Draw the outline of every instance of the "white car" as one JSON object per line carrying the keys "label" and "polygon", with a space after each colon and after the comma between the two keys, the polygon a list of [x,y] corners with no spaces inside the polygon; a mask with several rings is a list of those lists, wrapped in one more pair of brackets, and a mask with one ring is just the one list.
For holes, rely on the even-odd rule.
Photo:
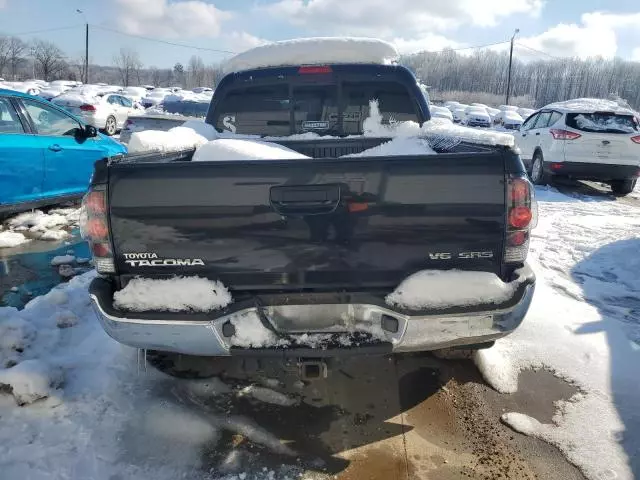
{"label": "white car", "polygon": [[532,181],[537,184],[546,184],[555,176],[564,176],[577,179],[592,180],[609,183],[615,194],[626,195],[634,190],[640,171],[640,127],[633,111],[622,107],[613,101],[593,99],[578,99],[551,104],[536,112],[523,123],[519,131],[514,133],[515,140],[521,152],[521,158],[530,171]]}
{"label": "white car", "polygon": [[502,112],[500,125],[507,130],[519,130],[523,122],[523,118],[516,112],[511,110],[507,110],[509,111]]}
{"label": "white car", "polygon": [[118,94],[107,94],[103,96],[93,95],[82,95],[71,93],[65,93],[53,99],[52,102],[64,108],[75,115],[81,118],[87,123],[103,130],[108,135],[114,135],[123,127],[128,116],[136,113],[140,113],[143,109],[134,107],[134,103],[130,99]]}
{"label": "white car", "polygon": [[521,116],[523,120],[525,120],[534,113],[535,113],[535,110],[534,109],[524,108],[518,108],[517,111],[517,113]]}
{"label": "white car", "polygon": [[501,105],[497,108],[502,111],[506,111],[510,110],[513,111],[517,111],[518,109],[518,107],[517,106],[507,105]]}
{"label": "white car", "polygon": [[450,112],[448,108],[431,105],[430,108],[431,117],[434,118],[443,118],[453,122],[453,116],[451,112]]}
{"label": "white car", "polygon": [[478,127],[489,128],[491,125],[491,118],[490,116],[484,107],[475,106],[471,105],[465,111],[465,124],[470,127]]}
{"label": "white car", "polygon": [[456,101],[447,101],[445,102],[444,102],[443,106],[451,111],[452,111],[455,109],[460,107],[460,103]]}
{"label": "white car", "polygon": [[452,110],[453,122],[456,123],[464,123],[464,122],[466,118],[466,113],[465,115],[466,108],[458,107],[460,108],[455,108]]}

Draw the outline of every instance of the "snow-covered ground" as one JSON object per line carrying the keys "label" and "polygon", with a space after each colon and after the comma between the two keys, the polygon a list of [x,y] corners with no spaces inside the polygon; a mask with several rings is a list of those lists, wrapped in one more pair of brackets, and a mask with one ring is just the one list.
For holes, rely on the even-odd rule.
{"label": "snow-covered ground", "polygon": [[0,248],[10,248],[15,247],[33,240],[58,241],[63,240],[71,236],[70,230],[78,225],[79,215],[80,209],[76,207],[66,207],[64,208],[54,208],[47,211],[46,213],[40,210],[35,210],[19,214],[8,219],[0,227]]}
{"label": "snow-covered ground", "polygon": [[[98,324],[90,307],[87,286],[94,273],[77,277],[29,303],[25,309],[0,308],[0,385],[0,439],[1,478],[58,479],[101,479],[124,478],[239,480],[313,478],[300,469],[252,469],[245,471],[251,460],[230,449],[212,471],[206,459],[229,434],[262,446],[267,451],[286,456],[296,453],[257,422],[205,408],[211,398],[250,397],[252,401],[273,403],[281,408],[298,408],[296,399],[263,385],[229,386],[216,379],[209,381],[177,381],[152,371],[140,375],[137,369],[135,352],[109,339]],[[635,457],[635,473],[639,470],[640,444],[640,385],[637,370],[640,360],[640,217],[635,202],[562,194],[551,188],[538,188],[539,222],[532,243],[531,259],[538,277],[537,292],[530,312],[521,329],[475,359],[489,383],[502,392],[517,390],[517,371],[529,367],[546,368],[576,384],[581,393],[559,404],[554,424],[546,425],[517,412],[506,412],[502,420],[522,432],[540,437],[556,445],[591,479],[632,480],[630,459]]]}

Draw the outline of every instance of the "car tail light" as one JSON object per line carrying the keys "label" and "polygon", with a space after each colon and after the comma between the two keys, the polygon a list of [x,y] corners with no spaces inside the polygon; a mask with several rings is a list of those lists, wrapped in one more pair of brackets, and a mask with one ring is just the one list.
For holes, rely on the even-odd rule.
{"label": "car tail light", "polygon": [[581,135],[577,133],[561,129],[550,129],[551,134],[555,140],[574,140],[581,137]]}
{"label": "car tail light", "polygon": [[105,186],[97,186],[90,189],[88,193],[84,196],[81,209],[80,222],[81,235],[89,244],[94,259],[94,263],[98,273],[115,273],[115,267],[112,249],[110,239],[110,232],[107,211],[107,194]]}
{"label": "car tail light", "polygon": [[631,137],[631,141],[637,144],[640,144],[640,135],[638,136]]}
{"label": "car tail light", "polygon": [[330,66],[303,66],[298,69],[298,74],[328,74],[334,72]]}
{"label": "car tail light", "polygon": [[506,244],[505,248],[504,259],[506,263],[513,263],[522,264],[526,259],[528,253],[529,245],[530,231],[535,226],[537,219],[537,208],[535,200],[533,187],[527,178],[519,177],[511,177],[508,182],[507,201],[507,216],[506,220],[507,226]]}
{"label": "car tail light", "polygon": [[80,106],[80,110],[82,111],[89,112],[94,112],[96,111],[96,107],[93,105],[88,104],[84,104]]}

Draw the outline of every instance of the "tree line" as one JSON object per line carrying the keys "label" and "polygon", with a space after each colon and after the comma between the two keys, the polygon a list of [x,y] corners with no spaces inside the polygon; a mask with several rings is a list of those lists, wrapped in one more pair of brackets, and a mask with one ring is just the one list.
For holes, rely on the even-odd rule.
{"label": "tree line", "polygon": [[[623,98],[634,108],[640,108],[640,63],[614,59],[595,58],[583,60],[573,58],[537,60],[528,62],[520,61],[516,56],[513,63],[511,95],[513,102],[521,106],[540,107],[552,102],[580,97]],[[508,54],[484,49],[467,56],[451,50],[436,53],[424,52],[402,57],[400,62],[410,68],[423,83],[430,85],[431,99],[452,100],[498,104],[503,103],[507,84]],[[145,67],[137,51],[130,48],[123,48],[113,57],[111,66],[90,65],[90,82],[116,84],[125,86],[150,84],[163,87],[178,86],[185,88],[214,87],[222,75],[219,64],[205,64],[201,57],[193,55],[186,65],[177,62],[172,68]],[[0,78],[7,80],[21,80],[39,78],[49,81],[59,79],[82,81],[85,77],[85,57],[70,58],[54,43],[44,40],[36,40],[27,43],[16,37],[0,35]]]}
{"label": "tree line", "polygon": [[[612,59],[594,58],[583,60],[575,58],[549,59],[525,62],[514,58],[512,70],[511,97],[518,97],[525,103],[538,108],[553,102],[582,97],[625,99],[633,108],[640,109],[640,63],[627,61],[617,58]],[[424,52],[403,57],[402,62],[415,72],[417,77],[431,87],[430,91],[433,98],[441,97],[446,100],[452,91],[492,94],[503,103],[506,94],[509,57],[508,53],[500,53],[489,50],[479,50],[470,55],[464,55],[451,50],[435,53]]]}

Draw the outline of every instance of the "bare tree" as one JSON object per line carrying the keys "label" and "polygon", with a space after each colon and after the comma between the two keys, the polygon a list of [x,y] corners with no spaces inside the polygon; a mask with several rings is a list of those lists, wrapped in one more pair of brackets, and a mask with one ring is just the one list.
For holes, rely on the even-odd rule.
{"label": "bare tree", "polygon": [[65,60],[65,56],[61,49],[51,42],[40,40],[36,40],[32,46],[32,52],[37,72],[42,75],[45,81],[51,80],[55,77],[58,77],[66,71],[68,66]]}
{"label": "bare tree", "polygon": [[188,88],[199,87],[204,86],[205,80],[205,68],[204,63],[199,56],[194,55],[190,58],[189,63],[188,69],[187,86]]}
{"label": "bare tree", "polygon": [[27,44],[20,39],[15,37],[9,37],[7,44],[7,54],[8,64],[10,68],[11,75],[15,78],[17,75],[19,67],[25,62],[24,55],[27,49]]}
{"label": "bare tree", "polygon": [[[81,81],[83,81],[86,77],[86,71],[85,56],[86,55],[82,54],[73,62],[73,66],[77,74]],[[89,63],[91,60],[90,58]]]}
{"label": "bare tree", "polygon": [[9,37],[4,36],[0,36],[0,77],[2,77],[5,68],[9,62]]}
{"label": "bare tree", "polygon": [[160,86],[161,80],[161,74],[160,70],[156,67],[155,66],[151,66],[150,68],[149,66],[149,77],[152,85],[158,87],[156,86]]}
{"label": "bare tree", "polygon": [[123,86],[129,86],[135,74],[139,82],[139,71],[143,65],[139,57],[138,52],[132,49],[121,48],[119,54],[114,57],[113,62],[117,69],[118,69]]}

